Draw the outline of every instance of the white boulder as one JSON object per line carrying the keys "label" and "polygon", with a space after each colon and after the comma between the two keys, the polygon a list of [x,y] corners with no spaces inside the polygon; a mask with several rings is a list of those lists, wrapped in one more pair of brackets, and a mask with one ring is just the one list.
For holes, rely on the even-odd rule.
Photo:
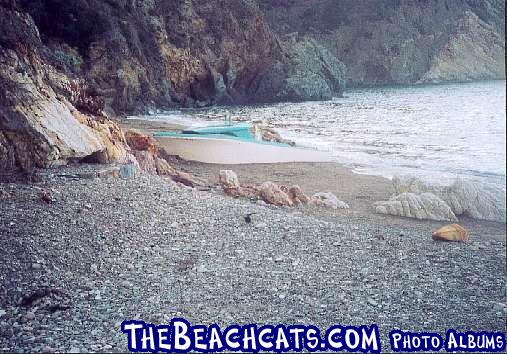
{"label": "white boulder", "polygon": [[427,184],[416,178],[412,177],[396,177],[392,178],[396,196],[405,193],[410,193],[419,194],[427,192],[435,195],[448,204],[455,215],[465,215],[475,219],[478,219],[501,222],[506,222],[506,190],[504,186],[481,183],[475,181],[460,179],[448,186],[440,186]]}
{"label": "white boulder", "polygon": [[338,199],[333,193],[329,192],[320,192],[313,195],[310,202],[312,205],[330,208],[335,209],[349,209],[349,205],[346,203]]}
{"label": "white boulder", "polygon": [[444,221],[457,221],[456,216],[448,205],[441,199],[433,193],[424,193],[418,194],[406,192],[393,197],[388,201],[378,202],[374,204],[376,213],[399,216],[411,218]]}

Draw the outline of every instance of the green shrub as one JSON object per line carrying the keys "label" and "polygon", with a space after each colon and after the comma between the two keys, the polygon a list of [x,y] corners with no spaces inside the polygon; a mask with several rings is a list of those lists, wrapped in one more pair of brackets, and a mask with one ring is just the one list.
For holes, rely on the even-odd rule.
{"label": "green shrub", "polygon": [[81,70],[81,65],[83,64],[83,60],[79,53],[77,49],[66,46],[61,48],[57,48],[53,53],[53,56],[59,66],[63,69],[68,72],[69,71],[73,73],[79,73]]}

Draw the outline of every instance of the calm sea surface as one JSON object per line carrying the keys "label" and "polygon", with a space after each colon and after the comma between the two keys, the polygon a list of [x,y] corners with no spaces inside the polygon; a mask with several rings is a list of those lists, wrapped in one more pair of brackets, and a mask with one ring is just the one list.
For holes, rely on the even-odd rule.
{"label": "calm sea surface", "polygon": [[275,104],[254,106],[216,107],[209,109],[176,111],[149,117],[149,119],[160,119],[172,121],[181,121],[194,125],[203,124],[207,121],[220,122],[229,111],[234,121],[254,121],[261,120],[279,130],[283,136],[294,140],[301,145],[329,151],[337,161],[353,168],[356,172],[382,175],[390,177],[396,174],[415,175],[434,182],[447,181],[458,176],[477,179],[488,182],[505,184],[506,166],[506,81],[491,81],[475,83],[349,90],[343,98],[336,98],[331,101]]}

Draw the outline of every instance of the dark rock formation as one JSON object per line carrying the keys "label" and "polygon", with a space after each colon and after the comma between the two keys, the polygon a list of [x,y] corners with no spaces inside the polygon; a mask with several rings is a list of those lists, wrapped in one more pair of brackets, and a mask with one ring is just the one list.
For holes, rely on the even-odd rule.
{"label": "dark rock formation", "polygon": [[504,61],[505,47],[504,37],[505,29],[505,2],[501,0],[433,0],[427,1],[405,0],[276,0],[258,0],[273,30],[281,34],[297,32],[301,35],[311,37],[324,46],[347,66],[347,86],[364,86],[394,84],[409,84],[421,82],[464,81],[468,80],[506,78]]}
{"label": "dark rock formation", "polygon": [[259,99],[263,101],[291,101],[314,100],[326,100],[341,95],[345,87],[345,66],[324,47],[311,38],[298,38],[298,34],[292,34],[284,37],[281,41],[284,57],[281,61],[277,61],[266,74],[261,77],[255,92]]}
{"label": "dark rock formation", "polygon": [[[294,47],[283,48],[265,20],[255,1],[237,0],[224,1],[184,0],[173,1],[155,0],[148,1],[100,0],[19,0],[22,9],[32,16],[39,30],[47,53],[53,65],[70,76],[84,77],[91,88],[103,97],[107,106],[117,111],[131,111],[148,106],[200,106],[218,103],[244,103],[271,100],[297,100],[330,98],[332,94],[340,94],[343,88],[343,69],[336,59],[323,48],[310,40],[301,41]],[[273,72],[282,71],[280,82],[269,83]]]}
{"label": "dark rock formation", "polygon": [[86,78],[90,85],[105,98],[106,104],[118,111],[130,111],[149,106],[187,106],[246,101],[252,99],[250,89],[251,83],[274,63],[280,55],[277,42],[256,5],[242,0],[216,1],[195,0],[191,1],[173,1],[153,0],[149,1],[97,0],[22,0],[23,8],[34,18],[48,51],[57,63],[68,74],[76,74]]}

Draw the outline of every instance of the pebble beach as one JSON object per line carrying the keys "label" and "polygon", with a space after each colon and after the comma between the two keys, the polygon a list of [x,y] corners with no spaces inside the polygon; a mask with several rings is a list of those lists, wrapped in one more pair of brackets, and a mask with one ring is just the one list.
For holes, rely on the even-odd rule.
{"label": "pebble beach", "polygon": [[[97,169],[94,165],[69,167],[39,172],[35,182],[0,182],[0,231],[3,247],[0,263],[0,350],[23,352],[127,351],[127,340],[119,328],[124,319],[137,319],[155,323],[167,323],[172,317],[183,317],[194,323],[228,325],[234,323],[259,323],[314,324],[323,328],[336,323],[351,325],[378,323],[384,346],[389,331],[396,328],[415,331],[433,330],[443,334],[446,329],[504,331],[507,306],[505,291],[505,224],[460,220],[471,232],[470,241],[462,243],[444,243],[431,240],[431,231],[438,223],[374,215],[368,210],[365,195],[374,200],[389,193],[387,180],[370,176],[356,175],[337,165],[320,166],[320,173],[332,175],[342,191],[341,195],[351,206],[350,211],[332,211],[306,207],[281,208],[227,197],[214,185],[217,166],[181,162],[181,166],[212,182],[209,190],[190,189],[159,176],[143,175],[131,179],[103,178],[72,178],[74,170]],[[268,171],[285,182],[298,182],[307,189],[316,165],[302,163],[294,174],[294,166],[282,165]],[[267,168],[249,169],[251,178],[264,178]],[[41,191],[49,191],[51,199],[41,199]],[[253,213],[251,223],[245,222],[245,215]],[[245,167],[236,166],[240,179]]]}

